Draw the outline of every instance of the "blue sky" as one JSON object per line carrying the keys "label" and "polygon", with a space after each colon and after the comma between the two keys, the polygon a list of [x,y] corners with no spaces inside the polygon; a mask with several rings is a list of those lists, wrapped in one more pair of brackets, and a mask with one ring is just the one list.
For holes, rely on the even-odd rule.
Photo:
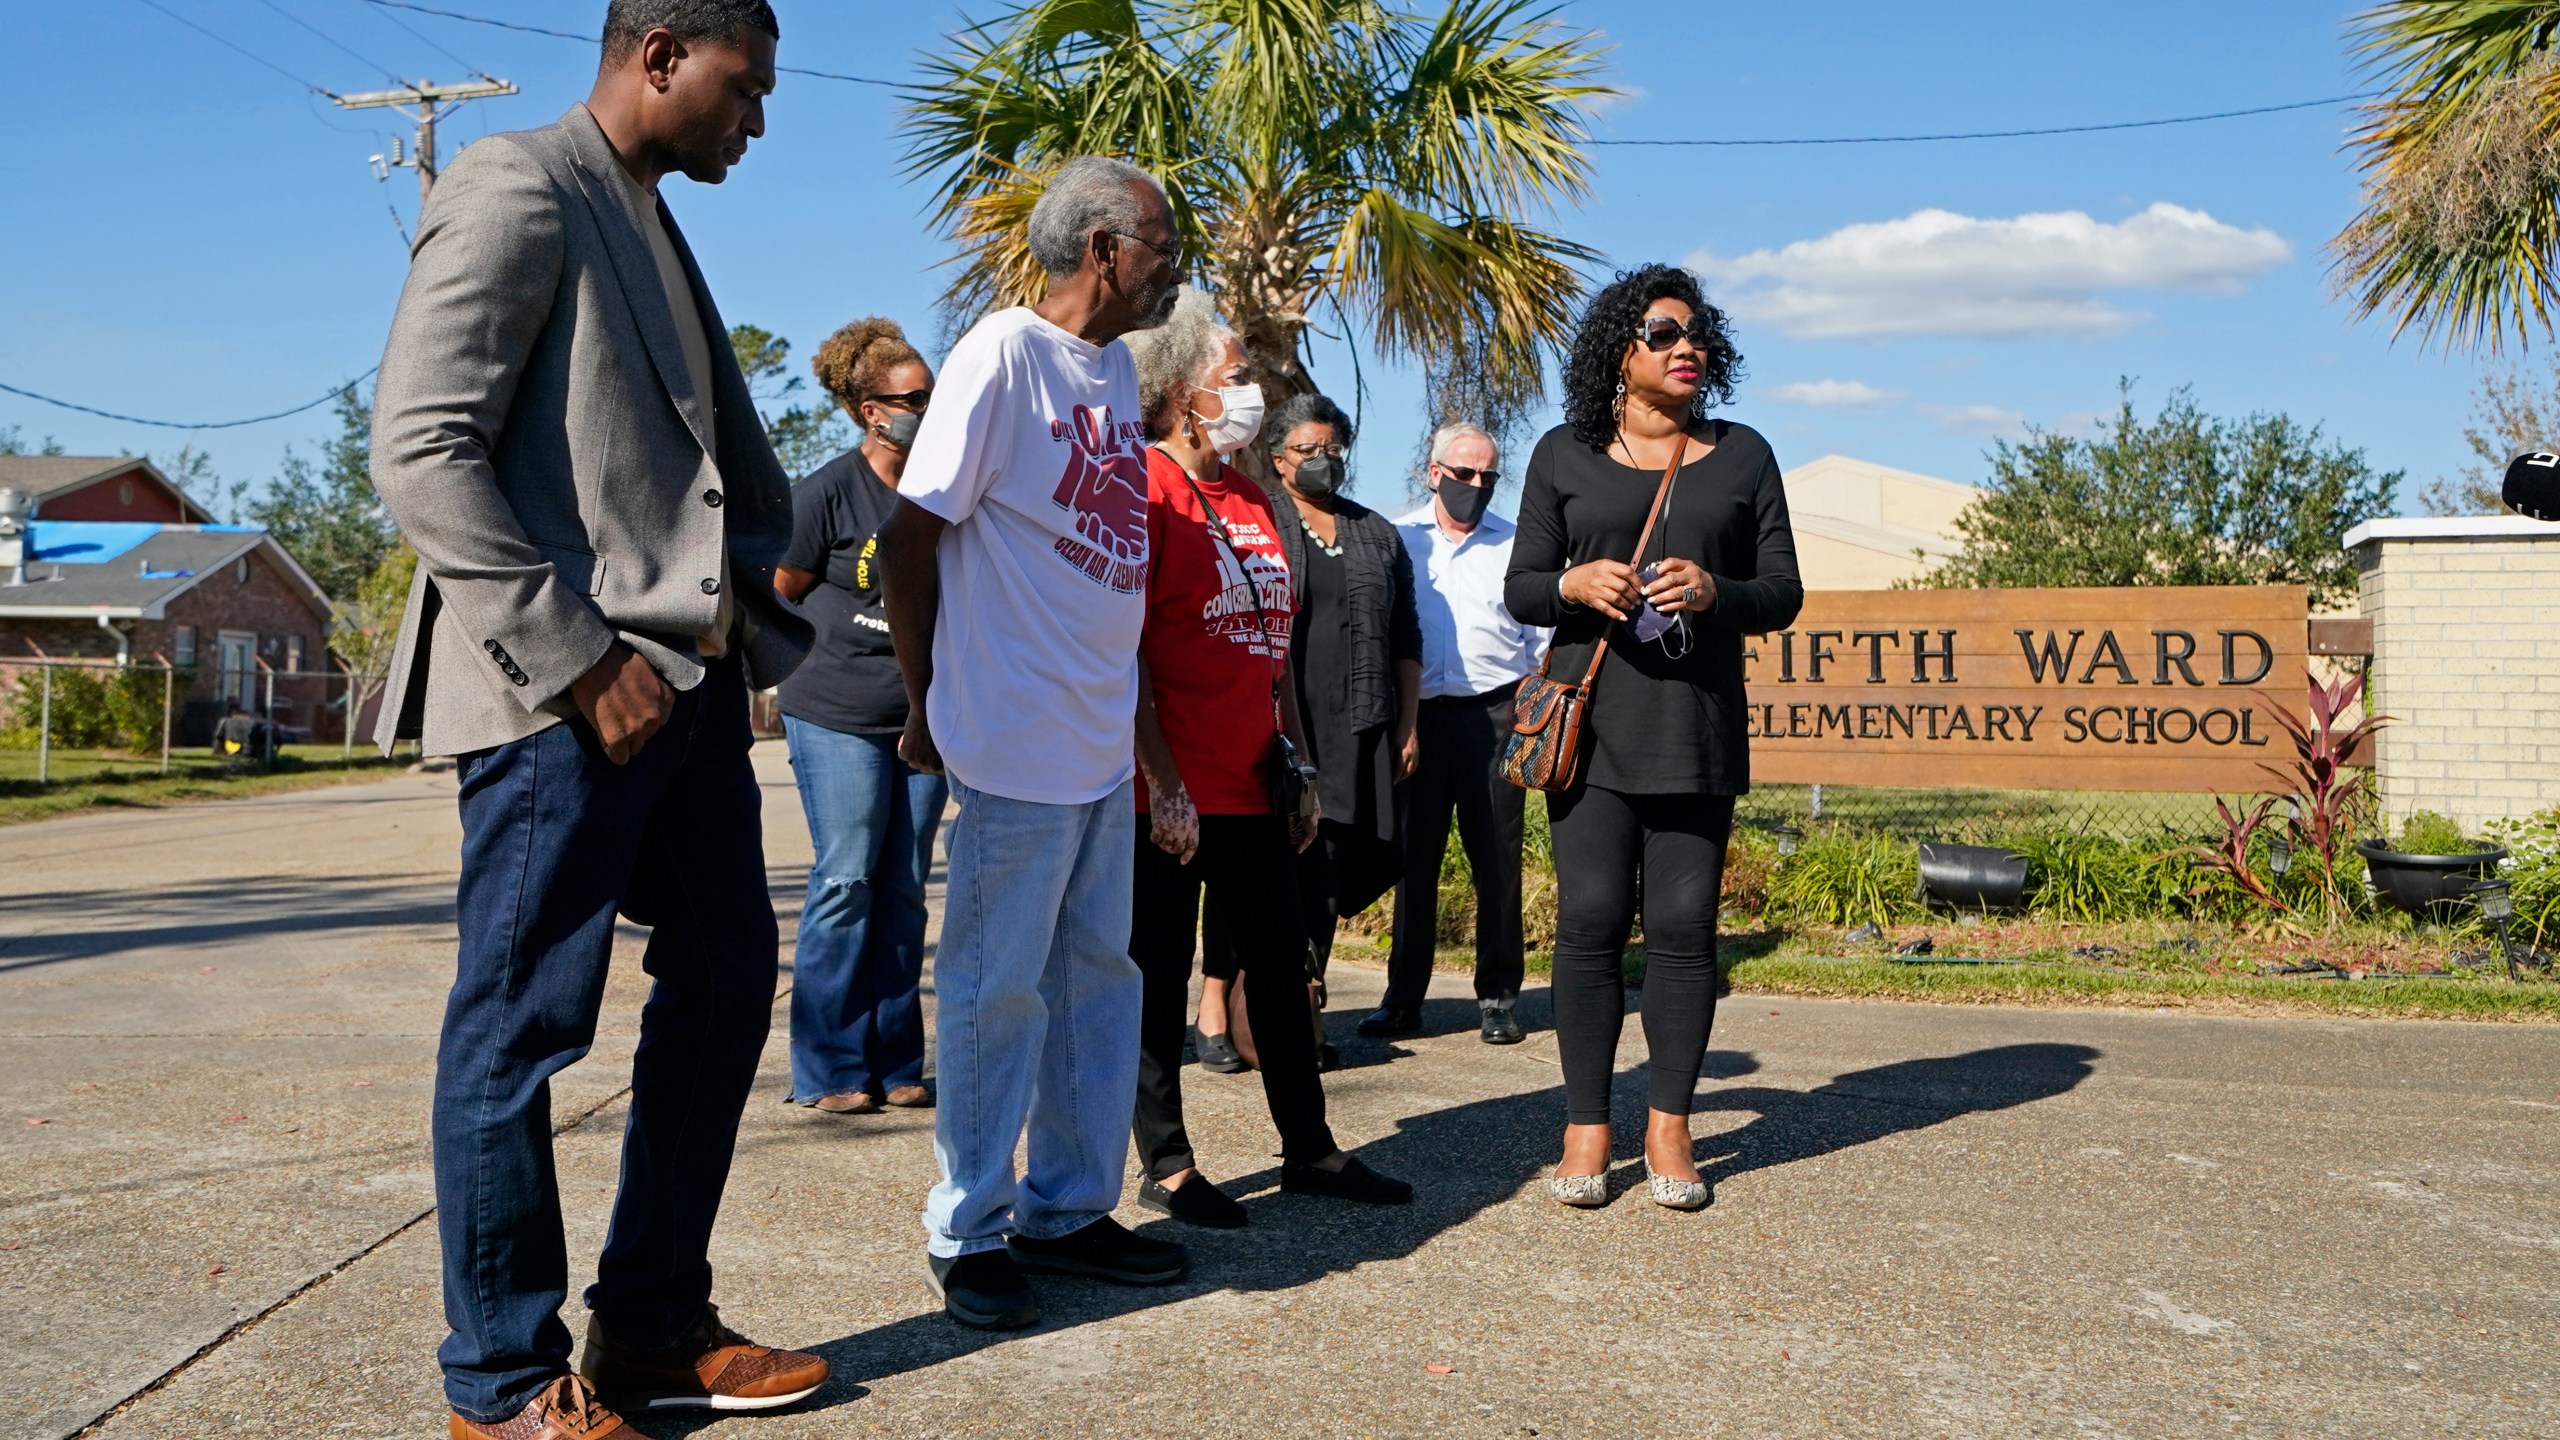
{"label": "blue sky", "polygon": [[[1973,483],[1986,477],[1985,447],[2025,424],[2084,426],[2129,375],[2146,410],[2182,383],[2213,413],[2284,410],[2408,474],[2402,501],[2467,458],[2459,434],[2483,360],[2447,356],[2351,319],[2328,294],[2321,248],[2356,205],[2340,107],[2164,129],[1973,143],[1749,149],[1601,149],[1592,203],[1555,223],[1617,264],[1687,259],[1734,308],[1750,374],[1730,413],[1765,430],[1788,465],[1834,451]],[[398,223],[415,220],[414,176],[376,183],[366,163],[405,124],[380,111],[348,114],[135,0],[86,0],[82,5],[12,7],[23,63],[0,97],[0,381],[131,414],[224,419],[297,404],[375,363],[406,261]],[[2362,90],[2341,38],[2349,5],[2159,1],[2142,6],[1658,3],[1578,0],[1560,18],[1608,35],[1626,98],[1599,119],[1603,138],[1834,136],[2091,124],[2274,104]],[[668,189],[728,320],[764,324],[806,354],[847,318],[885,312],[928,341],[944,248],[924,221],[921,189],[900,177],[894,91],[789,75],[770,107],[771,132],[724,187]],[[418,36],[524,88],[522,96],[474,104],[444,130],[447,150],[489,131],[545,123],[586,93],[594,52],[574,43],[402,13],[410,35],[361,0],[160,0],[293,74],[340,92],[381,86],[383,71],[455,81],[462,68]],[[781,0],[783,63],[902,80],[970,7],[920,0]],[[1368,354],[1358,493],[1398,501],[1419,412],[1415,374]],[[0,393],[0,424],[86,452],[172,451],[187,437],[63,412]],[[321,412],[197,438],[225,477],[258,480],[330,428]],[[592,33],[603,0],[436,0],[439,7]],[[1348,398],[1352,365],[1336,346],[1318,355],[1318,379]]]}

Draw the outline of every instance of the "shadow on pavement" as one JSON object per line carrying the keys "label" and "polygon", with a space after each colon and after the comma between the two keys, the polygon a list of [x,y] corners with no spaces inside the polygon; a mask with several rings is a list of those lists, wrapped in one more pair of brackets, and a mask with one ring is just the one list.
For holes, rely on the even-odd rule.
{"label": "shadow on pavement", "polygon": [[[1371,1210],[1276,1192],[1277,1170],[1269,1169],[1222,1182],[1230,1193],[1247,1195],[1252,1228],[1220,1233],[1152,1220],[1142,1231],[1190,1246],[1195,1277],[1178,1285],[1132,1290],[1044,1275],[1035,1282],[1048,1317],[1037,1329],[1006,1335],[967,1330],[934,1310],[810,1347],[833,1364],[836,1377],[805,1408],[825,1409],[864,1394],[861,1382],[923,1369],[1023,1337],[1040,1336],[1222,1291],[1245,1294],[1287,1291],[1360,1266],[1402,1258],[1491,1207],[1511,1200],[1543,1173],[1555,1149],[1563,1115],[1562,1087],[1554,1086],[1447,1108],[1400,1121],[1397,1133],[1359,1149],[1360,1158],[1417,1184],[1416,1200],[1409,1207]],[[1844,1074],[1810,1091],[1755,1087],[1715,1090],[1701,1098],[1701,1111],[1752,1110],[1759,1118],[1701,1142],[1702,1172],[1712,1183],[1752,1171],[1813,1158],[1973,1114],[2010,1108],[2066,1093],[2089,1076],[2100,1051],[2079,1044],[2024,1044],[1901,1062]],[[1707,1056],[1706,1075],[1728,1079],[1760,1068],[1749,1054],[1720,1050]],[[1617,1077],[1620,1113],[1642,1105],[1644,1068],[1631,1066]],[[689,1435],[725,1417],[649,1419],[653,1435]],[[914,1261],[921,1291],[924,1262],[920,1251]]]}

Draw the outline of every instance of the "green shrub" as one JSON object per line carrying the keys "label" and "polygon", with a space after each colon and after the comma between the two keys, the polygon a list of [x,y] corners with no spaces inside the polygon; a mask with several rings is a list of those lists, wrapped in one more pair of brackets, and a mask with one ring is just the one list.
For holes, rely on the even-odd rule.
{"label": "green shrub", "polygon": [[2389,849],[2403,854],[2433,856],[2473,854],[2487,847],[2464,835],[2456,822],[2436,812],[2421,810],[2410,816],[2399,835],[2385,842]]}
{"label": "green shrub", "polygon": [[[136,750],[157,749],[161,732],[166,681],[161,669],[57,667],[52,670],[51,743],[61,747]],[[46,710],[44,670],[34,667],[20,672],[6,730],[0,733],[0,743],[13,748],[35,748]],[[181,671],[176,684],[182,694],[189,676]]]}
{"label": "green shrub", "polygon": [[1917,852],[1913,844],[1879,835],[1824,828],[1807,835],[1797,854],[1782,863],[1767,884],[1771,913],[1799,920],[1832,925],[1883,924],[1919,914]]}
{"label": "green shrub", "polygon": [[2516,917],[2510,936],[2536,948],[2560,948],[2560,807],[2553,807],[2519,820],[2494,822],[2489,828],[2489,839],[2510,851],[2498,874],[2510,882]]}
{"label": "green shrub", "polygon": [[2039,915],[2068,922],[2099,922],[2181,915],[2191,910],[2199,878],[2192,860],[2174,853],[2164,853],[2161,844],[2098,834],[2037,830],[2013,837],[2008,844],[2028,860],[2029,904]]}

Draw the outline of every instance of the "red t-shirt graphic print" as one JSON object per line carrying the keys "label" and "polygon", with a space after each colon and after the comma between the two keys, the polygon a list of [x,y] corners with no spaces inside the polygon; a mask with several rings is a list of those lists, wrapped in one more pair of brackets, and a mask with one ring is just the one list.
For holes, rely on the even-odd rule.
{"label": "red t-shirt graphic print", "polygon": [[1076,538],[1061,536],[1056,543],[1057,553],[1084,574],[1120,593],[1135,593],[1143,583],[1148,551],[1148,485],[1142,428],[1134,422],[1114,422],[1109,406],[1075,406],[1070,419],[1051,421],[1051,436],[1067,443],[1065,467],[1052,498],[1059,507],[1071,511]]}
{"label": "red t-shirt graphic print", "polygon": [[[1201,814],[1268,814],[1267,770],[1274,752],[1273,682],[1286,658],[1297,604],[1272,502],[1256,482],[1225,465],[1197,493],[1178,465],[1152,447],[1145,454],[1149,571],[1146,618],[1141,643],[1160,723],[1185,786]],[[1227,527],[1236,553],[1231,557],[1208,523],[1200,501],[1204,493]],[[1137,804],[1142,812],[1150,806],[1141,774]]]}

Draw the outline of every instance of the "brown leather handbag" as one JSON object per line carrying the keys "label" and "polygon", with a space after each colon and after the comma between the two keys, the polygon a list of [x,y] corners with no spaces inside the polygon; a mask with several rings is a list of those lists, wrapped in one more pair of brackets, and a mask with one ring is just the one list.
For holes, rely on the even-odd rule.
{"label": "brown leather handbag", "polygon": [[[1527,790],[1562,791],[1574,784],[1582,756],[1581,741],[1593,689],[1609,647],[1608,631],[1604,630],[1579,681],[1562,681],[1551,677],[1552,645],[1538,672],[1521,683],[1515,696],[1513,733],[1507,738],[1499,769],[1504,779]],[[1687,437],[1683,435],[1665,469],[1630,564],[1640,566],[1669,489],[1686,456]]]}

